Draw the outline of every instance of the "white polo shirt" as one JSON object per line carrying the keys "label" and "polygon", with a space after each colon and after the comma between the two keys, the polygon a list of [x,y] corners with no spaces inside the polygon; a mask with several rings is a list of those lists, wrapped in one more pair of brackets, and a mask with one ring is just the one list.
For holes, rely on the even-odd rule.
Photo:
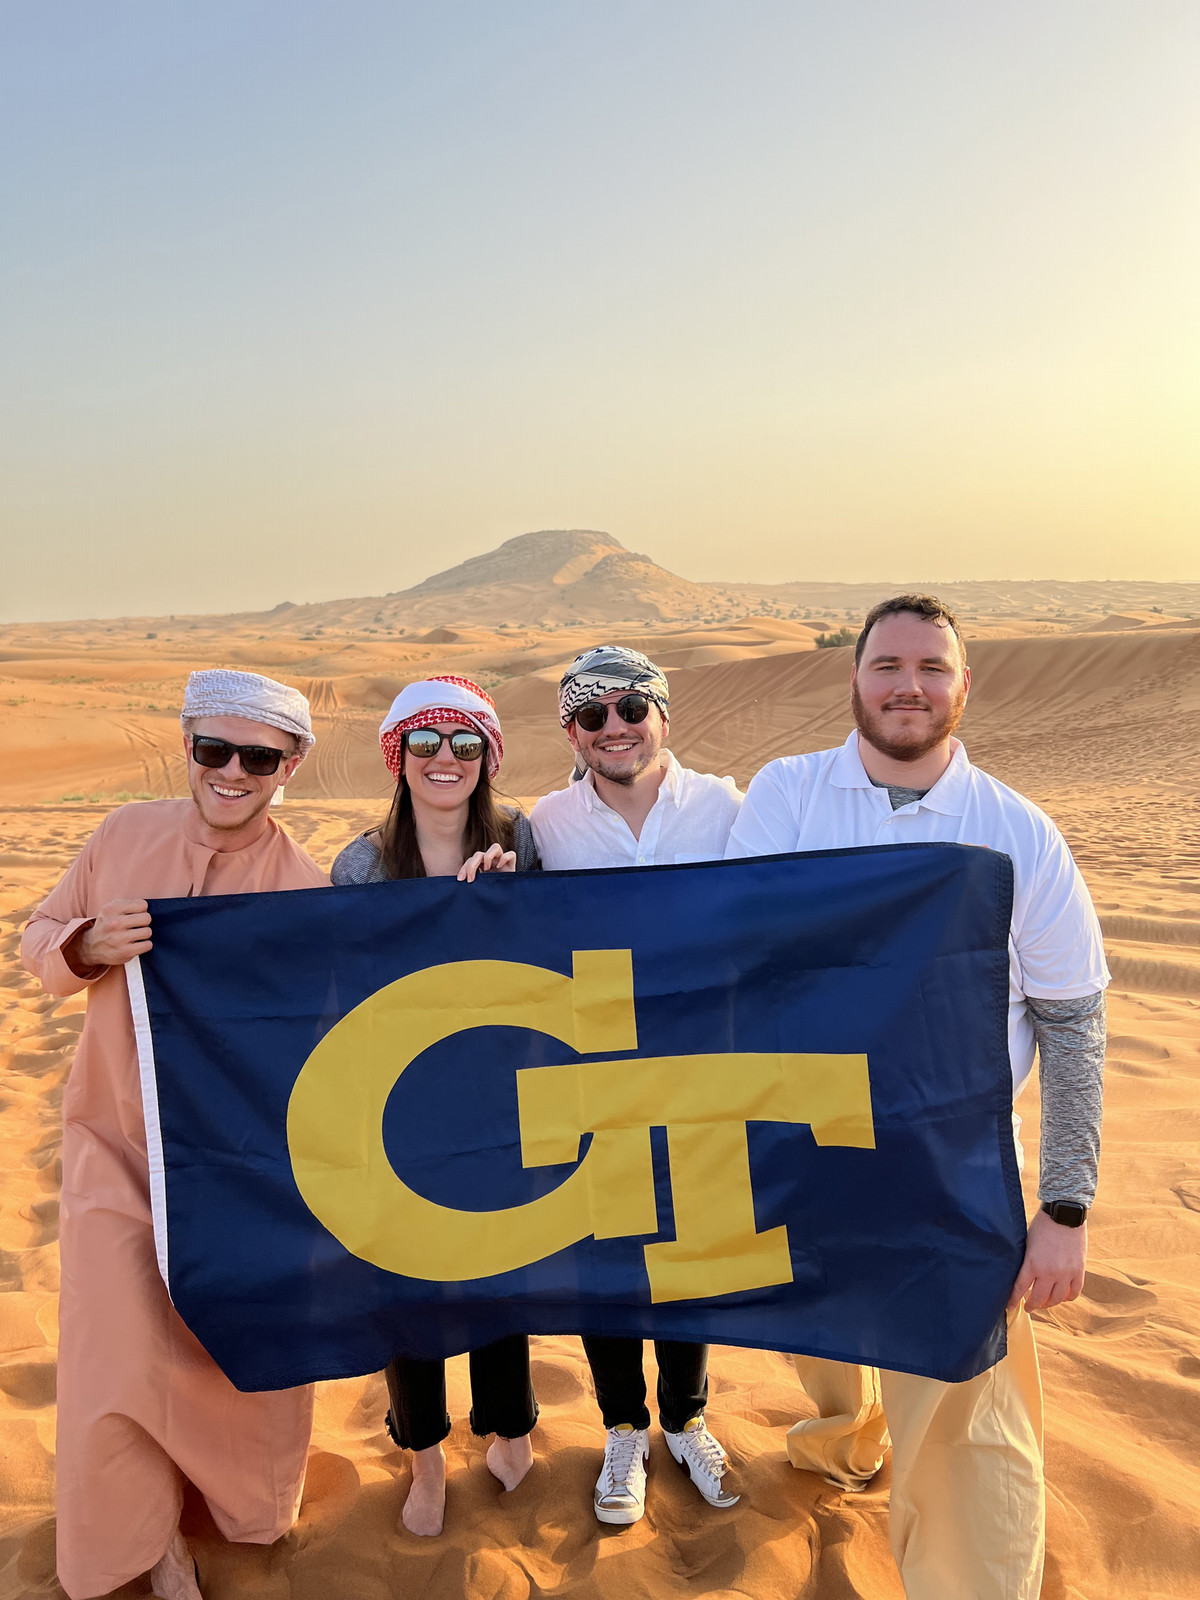
{"label": "white polo shirt", "polygon": [[1024,797],[973,766],[958,739],[947,771],[923,798],[893,811],[887,789],[873,786],[860,759],[857,732],[852,732],[841,748],[773,760],[754,777],[729,842],[728,857],[914,842],[951,842],[984,846],[1008,854],[1014,866],[1014,901],[1009,943],[1010,970],[1009,1045],[1016,1093],[1032,1070],[1036,1042],[1024,998],[1074,999],[1097,993],[1110,982],[1098,920],[1086,887],[1061,834],[1049,817]]}
{"label": "white polo shirt", "polygon": [[731,827],[744,798],[731,777],[721,778],[683,768],[671,752],[664,752],[665,772],[654,803],[636,839],[624,818],[605,803],[596,790],[593,773],[538,800],[529,818],[543,865],[547,870],[659,865],[720,860],[724,855]]}

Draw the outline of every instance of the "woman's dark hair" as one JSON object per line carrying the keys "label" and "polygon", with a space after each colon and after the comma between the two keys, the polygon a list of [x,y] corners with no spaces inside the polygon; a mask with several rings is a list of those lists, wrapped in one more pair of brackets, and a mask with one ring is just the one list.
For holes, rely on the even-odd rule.
{"label": "woman's dark hair", "polygon": [[[382,867],[387,879],[416,878],[427,876],[419,845],[409,786],[402,777],[398,781],[388,815],[380,829],[380,853]],[[513,814],[497,805],[484,757],[480,764],[478,782],[469,799],[468,815],[463,837],[464,859],[498,842],[505,851],[513,849]]]}

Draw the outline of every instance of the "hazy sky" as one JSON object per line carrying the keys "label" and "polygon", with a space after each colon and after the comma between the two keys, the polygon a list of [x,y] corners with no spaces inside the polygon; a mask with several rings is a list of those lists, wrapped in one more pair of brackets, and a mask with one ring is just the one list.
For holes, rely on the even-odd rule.
{"label": "hazy sky", "polygon": [[1004,4],[727,0],[0,0],[0,619],[232,609],[395,590],[516,533],[543,527],[598,527],[692,578],[1200,577],[1200,7],[1195,0],[1004,0]]}

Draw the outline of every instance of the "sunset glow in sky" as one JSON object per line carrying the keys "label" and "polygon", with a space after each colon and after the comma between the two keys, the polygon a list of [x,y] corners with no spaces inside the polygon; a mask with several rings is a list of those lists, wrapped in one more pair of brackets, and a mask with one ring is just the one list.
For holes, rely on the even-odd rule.
{"label": "sunset glow in sky", "polygon": [[1200,9],[1193,0],[1007,0],[1004,5],[774,0],[321,0],[4,0],[0,8],[0,338],[1,620],[238,609],[396,590],[529,528],[596,527],[694,579],[1200,578]]}

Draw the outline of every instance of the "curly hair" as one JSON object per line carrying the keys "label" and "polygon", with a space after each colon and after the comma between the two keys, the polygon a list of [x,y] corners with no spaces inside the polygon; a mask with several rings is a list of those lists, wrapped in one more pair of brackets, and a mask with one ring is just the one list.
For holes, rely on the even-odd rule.
{"label": "curly hair", "polygon": [[909,613],[945,625],[953,633],[958,645],[961,665],[966,665],[966,649],[956,617],[949,607],[933,595],[909,593],[894,596],[878,603],[868,612],[855,644],[855,667],[860,664],[868,636],[873,627],[882,617],[895,614]]}

